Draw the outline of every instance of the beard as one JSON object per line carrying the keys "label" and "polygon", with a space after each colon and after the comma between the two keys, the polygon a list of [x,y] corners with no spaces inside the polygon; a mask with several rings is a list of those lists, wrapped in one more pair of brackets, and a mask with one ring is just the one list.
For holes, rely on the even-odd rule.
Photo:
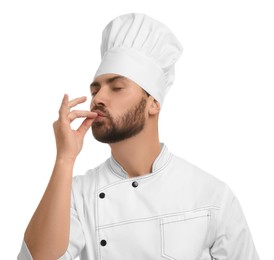
{"label": "beard", "polygon": [[146,100],[143,96],[138,104],[128,110],[124,115],[120,116],[116,119],[113,118],[105,108],[104,106],[94,106],[91,111],[98,110],[102,112],[106,115],[102,120],[98,121],[94,121],[92,125],[92,132],[95,139],[103,143],[114,143],[119,142],[134,136],[141,132],[143,130],[145,123],[145,113],[144,113],[146,105]]}

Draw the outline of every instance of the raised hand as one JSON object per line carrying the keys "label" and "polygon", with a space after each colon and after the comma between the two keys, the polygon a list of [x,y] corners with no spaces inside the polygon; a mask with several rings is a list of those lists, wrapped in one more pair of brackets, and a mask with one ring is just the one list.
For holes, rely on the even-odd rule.
{"label": "raised hand", "polygon": [[[82,110],[70,110],[74,107],[86,101],[87,97],[80,97],[69,101],[69,97],[66,93],[63,98],[61,106],[59,110],[59,116],[58,120],[53,123],[53,126],[55,135],[57,151],[57,159],[64,159],[75,160],[77,156],[80,152],[82,148],[83,144],[83,140],[85,135],[92,124],[97,115],[98,114],[90,111]],[[85,118],[77,130],[71,129],[71,123],[78,118]]]}

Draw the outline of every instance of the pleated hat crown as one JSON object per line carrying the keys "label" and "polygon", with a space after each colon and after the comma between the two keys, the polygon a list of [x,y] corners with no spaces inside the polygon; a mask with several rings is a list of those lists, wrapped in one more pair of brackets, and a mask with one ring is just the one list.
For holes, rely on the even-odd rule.
{"label": "pleated hat crown", "polygon": [[132,80],[146,91],[158,101],[162,105],[165,96],[174,80],[174,66],[182,52],[182,46],[170,29],[162,23],[144,14],[130,13],[118,17],[111,21],[105,28],[102,33],[101,54],[102,61],[96,73],[94,78],[102,74],[111,73],[122,75]]}

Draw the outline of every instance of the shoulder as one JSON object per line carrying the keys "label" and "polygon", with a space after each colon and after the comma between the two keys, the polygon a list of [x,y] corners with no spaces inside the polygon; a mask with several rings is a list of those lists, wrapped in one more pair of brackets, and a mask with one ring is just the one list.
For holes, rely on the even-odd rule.
{"label": "shoulder", "polygon": [[173,154],[173,158],[170,167],[171,167],[176,179],[179,180],[179,183],[183,183],[184,188],[188,190],[193,196],[198,197],[203,201],[213,201],[217,205],[221,205],[224,200],[233,199],[234,195],[230,187],[226,183],[210,173],[188,161]]}
{"label": "shoulder", "polygon": [[223,187],[223,189],[226,185],[223,181],[219,179],[215,176],[201,168],[186,160],[175,155],[173,155],[172,164],[171,162],[171,167],[175,169],[178,169],[177,174],[183,178],[188,179],[186,180],[192,181],[196,183],[200,183]]}
{"label": "shoulder", "polygon": [[104,173],[104,168],[107,168],[108,160],[107,160],[96,167],[92,169],[88,169],[85,174],[79,175],[77,175],[73,177],[72,186],[73,191],[82,191],[88,189],[92,188],[91,187],[96,185],[98,175]]}

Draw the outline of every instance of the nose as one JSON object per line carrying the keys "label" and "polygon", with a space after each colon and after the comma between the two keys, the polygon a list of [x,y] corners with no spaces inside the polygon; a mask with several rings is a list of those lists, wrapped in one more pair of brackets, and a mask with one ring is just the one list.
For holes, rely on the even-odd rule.
{"label": "nose", "polygon": [[106,106],[108,101],[108,94],[105,88],[101,87],[92,98],[91,103],[91,107],[96,106]]}

